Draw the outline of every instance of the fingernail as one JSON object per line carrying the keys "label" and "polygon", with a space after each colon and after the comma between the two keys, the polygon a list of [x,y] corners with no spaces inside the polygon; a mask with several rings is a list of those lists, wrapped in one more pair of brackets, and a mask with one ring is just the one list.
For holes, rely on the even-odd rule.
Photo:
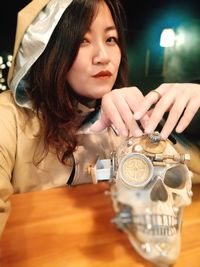
{"label": "fingernail", "polygon": [[139,120],[141,116],[141,113],[137,112],[134,113],[134,118],[135,120]]}
{"label": "fingernail", "polygon": [[128,135],[128,131],[127,130],[124,130],[120,131],[120,133],[122,136],[127,137]]}
{"label": "fingernail", "polygon": [[183,128],[179,126],[179,127],[176,128],[176,132],[179,133],[181,133],[183,130]]}
{"label": "fingernail", "polygon": [[149,134],[153,132],[153,129],[151,127],[148,127],[143,131],[147,134]]}
{"label": "fingernail", "polygon": [[161,134],[161,138],[162,140],[166,140],[168,137],[168,135],[165,135]]}
{"label": "fingernail", "polygon": [[143,135],[143,132],[140,130],[135,130],[134,135],[135,137],[139,137]]}

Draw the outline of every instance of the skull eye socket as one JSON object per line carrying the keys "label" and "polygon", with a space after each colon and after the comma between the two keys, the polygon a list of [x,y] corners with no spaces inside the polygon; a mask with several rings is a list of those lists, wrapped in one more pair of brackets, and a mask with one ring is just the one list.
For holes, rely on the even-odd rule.
{"label": "skull eye socket", "polygon": [[166,171],[166,176],[165,174],[164,182],[168,187],[176,189],[182,189],[185,185],[186,181],[187,171],[185,167],[180,165],[178,165],[176,166],[171,168]]}

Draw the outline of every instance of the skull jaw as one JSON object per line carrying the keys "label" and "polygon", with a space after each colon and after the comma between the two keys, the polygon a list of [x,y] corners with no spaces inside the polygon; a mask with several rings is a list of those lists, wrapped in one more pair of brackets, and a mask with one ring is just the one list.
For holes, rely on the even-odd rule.
{"label": "skull jaw", "polygon": [[[177,220],[172,222],[171,220],[167,219],[167,221],[172,223],[167,224],[163,217],[175,217],[174,211],[171,206],[166,203],[162,204],[148,203],[144,203],[140,204],[132,195],[133,191],[124,191],[124,187],[120,186],[117,182],[116,184],[112,186],[112,193],[117,192],[117,198],[112,198],[113,202],[115,211],[119,214],[124,211],[124,207],[129,207],[129,214],[131,219],[131,223],[125,224],[121,228],[128,236],[129,240],[133,247],[142,257],[158,266],[166,266],[174,264],[179,256],[181,245],[181,228],[183,211],[183,207],[179,207],[179,211],[176,215]],[[151,214],[145,214],[144,211],[149,210]],[[155,221],[155,224],[149,223],[147,222],[152,222]],[[134,202],[138,204],[137,206],[134,206]],[[149,217],[153,214],[153,219]],[[126,201],[123,204],[123,200],[128,200]],[[173,231],[171,230],[173,227]]]}
{"label": "skull jaw", "polygon": [[157,237],[153,240],[151,239],[147,239],[146,242],[141,242],[133,233],[128,230],[125,230],[128,236],[130,242],[137,252],[137,253],[147,260],[153,263],[157,266],[171,265],[174,264],[179,256],[181,247],[181,237],[180,230],[178,233],[176,237],[172,239],[162,238]]}

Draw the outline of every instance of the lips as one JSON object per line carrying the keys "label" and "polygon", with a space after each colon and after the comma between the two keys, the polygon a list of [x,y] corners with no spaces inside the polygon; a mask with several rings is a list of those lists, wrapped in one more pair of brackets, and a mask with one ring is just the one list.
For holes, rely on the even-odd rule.
{"label": "lips", "polygon": [[95,78],[105,77],[109,77],[113,75],[112,74],[110,71],[100,71],[100,72],[92,76]]}

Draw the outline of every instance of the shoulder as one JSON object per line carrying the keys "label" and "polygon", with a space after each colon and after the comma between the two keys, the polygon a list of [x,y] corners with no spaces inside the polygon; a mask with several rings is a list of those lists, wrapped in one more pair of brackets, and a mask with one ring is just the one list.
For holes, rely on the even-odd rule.
{"label": "shoulder", "polygon": [[9,90],[1,93],[0,94],[0,120],[6,121],[6,120],[10,122],[12,119],[12,121],[17,119],[15,118],[20,116],[18,115],[22,113],[22,108],[20,108],[15,102],[13,96],[12,91]]}
{"label": "shoulder", "polygon": [[0,93],[0,124],[14,126],[17,128],[23,129],[27,128],[28,130],[30,127],[30,131],[33,132],[38,131],[39,123],[39,121],[36,115],[33,111],[26,108],[21,107],[17,105],[14,99],[13,94],[11,90],[9,90],[2,93]]}
{"label": "shoulder", "polygon": [[13,103],[14,102],[13,95],[11,90],[6,90],[8,91],[5,91],[1,93],[0,94],[0,104],[2,104],[6,102],[10,102]]}
{"label": "shoulder", "polygon": [[7,110],[19,111],[23,108],[21,108],[16,104],[14,100],[12,91],[10,90],[6,90],[8,91],[5,91],[1,93],[0,94],[0,108],[1,112],[3,109],[4,111]]}
{"label": "shoulder", "polygon": [[9,112],[14,114],[14,113],[19,115],[19,114],[27,117],[28,115],[32,115],[33,113],[33,111],[29,109],[21,107],[17,105],[14,99],[13,94],[11,90],[7,90],[7,91],[0,93],[0,112]]}
{"label": "shoulder", "polygon": [[0,93],[0,114],[1,120],[9,117],[10,119],[11,114],[13,114],[15,113],[17,109],[17,105],[15,103],[12,94],[13,93],[10,90]]}

